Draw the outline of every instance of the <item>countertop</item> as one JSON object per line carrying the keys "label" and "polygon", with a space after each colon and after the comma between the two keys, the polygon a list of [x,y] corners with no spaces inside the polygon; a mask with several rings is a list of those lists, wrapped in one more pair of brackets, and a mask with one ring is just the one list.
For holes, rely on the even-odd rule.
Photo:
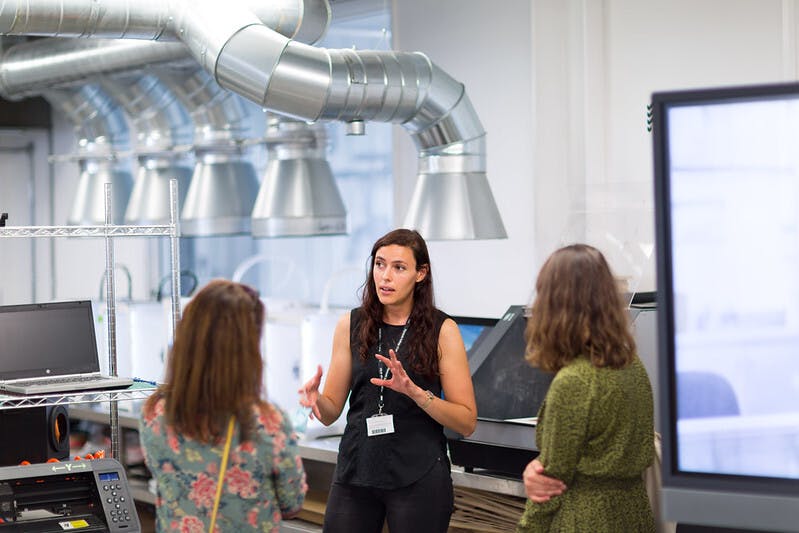
{"label": "countertop", "polygon": [[[451,472],[454,486],[491,492],[500,494],[525,498],[524,486],[521,480],[499,476],[488,473],[483,473],[479,471],[467,472],[461,467],[453,465]],[[305,460],[314,461],[323,463],[336,464],[338,448],[340,437],[335,436],[312,439],[303,439],[299,441],[300,456]]]}
{"label": "countertop", "polygon": [[[454,486],[525,498],[524,486],[520,479],[505,477],[487,471],[483,472],[477,469],[467,473],[461,466],[453,465],[451,471]],[[323,436],[316,438],[302,438],[299,442],[299,452],[304,461],[311,461],[327,465],[336,465],[340,436]],[[108,416],[107,412],[78,407],[71,407],[70,412],[74,418],[94,421],[99,423],[108,422]],[[132,429],[138,429],[138,417],[130,413],[120,413],[120,426]]]}

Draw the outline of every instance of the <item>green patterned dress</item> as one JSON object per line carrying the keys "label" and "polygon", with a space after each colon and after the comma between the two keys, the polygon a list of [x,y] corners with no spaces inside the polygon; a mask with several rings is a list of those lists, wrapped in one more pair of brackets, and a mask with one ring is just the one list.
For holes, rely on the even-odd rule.
{"label": "green patterned dress", "polygon": [[585,358],[581,357],[559,371],[554,378],[539,412],[536,441],[541,452],[539,458],[546,469],[546,473],[565,482],[568,488],[563,494],[541,504],[528,500],[525,511],[518,525],[517,532],[655,533],[655,524],[642,476],[654,457],[653,424],[653,401],[651,387],[645,368],[638,358],[624,369],[596,368]]}

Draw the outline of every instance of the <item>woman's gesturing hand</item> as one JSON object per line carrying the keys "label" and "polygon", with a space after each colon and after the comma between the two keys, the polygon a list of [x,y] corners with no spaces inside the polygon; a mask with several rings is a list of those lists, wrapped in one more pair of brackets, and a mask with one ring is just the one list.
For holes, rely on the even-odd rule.
{"label": "woman's gesturing hand", "polygon": [[317,404],[319,396],[319,389],[323,372],[322,366],[318,365],[315,375],[304,384],[298,391],[300,394],[300,403],[302,406],[311,408],[313,414],[317,419],[321,418]]}
{"label": "woman's gesturing hand", "polygon": [[408,376],[401,363],[398,359],[394,350],[390,348],[389,353],[389,358],[379,354],[375,354],[375,357],[384,364],[388,371],[382,375],[387,379],[371,378],[370,382],[377,386],[384,386],[400,393],[410,396],[419,387],[414,384]]}

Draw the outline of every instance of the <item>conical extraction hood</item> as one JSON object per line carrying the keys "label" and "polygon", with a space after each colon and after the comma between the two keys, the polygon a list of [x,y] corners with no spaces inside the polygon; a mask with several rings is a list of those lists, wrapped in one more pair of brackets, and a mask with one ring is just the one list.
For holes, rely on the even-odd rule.
{"label": "conical extraction hood", "polygon": [[222,154],[217,150],[198,155],[188,192],[181,215],[181,231],[184,236],[209,236],[246,234],[250,232],[250,217],[254,201],[258,193],[258,179],[253,165],[239,154]]}
{"label": "conical extraction hood", "polygon": [[169,221],[170,212],[169,183],[171,179],[176,179],[178,183],[178,205],[183,207],[193,170],[188,166],[178,165],[173,157],[159,157],[148,155],[139,157],[139,163],[129,201],[125,213],[125,224],[163,224]]}
{"label": "conical extraction hood", "polygon": [[507,236],[487,181],[485,173],[449,173],[437,175],[419,174],[413,196],[404,223],[404,227],[413,228],[430,240],[500,239]]}
{"label": "conical extraction hood", "polygon": [[269,114],[267,131],[267,143],[269,158],[264,178],[252,214],[252,233],[254,237],[275,237],[343,234],[347,232],[347,213],[329,164],[325,158],[326,138],[324,127],[320,124],[310,125],[305,122]]}
{"label": "conical extraction hood", "polygon": [[119,164],[116,154],[129,146],[129,129],[123,112],[98,84],[88,84],[78,88],[67,88],[46,91],[43,95],[56,109],[60,110],[74,126],[75,133],[78,138],[77,149],[74,159],[78,161],[81,171],[77,189],[67,223],[71,225],[101,225],[105,223],[105,183],[112,183],[112,219],[115,224],[121,224],[131,191],[133,180],[129,171]]}
{"label": "conical extraction hood", "polygon": [[[469,164],[469,152],[482,155],[485,151],[483,147],[484,136],[463,144],[458,150],[468,155],[459,160],[433,157],[420,158],[420,167],[415,188],[403,226],[415,229],[427,239],[438,240],[500,239],[508,237],[484,171],[484,164]],[[482,156],[476,154],[473,159],[482,162]]]}
{"label": "conical extraction hood", "polygon": [[106,159],[86,158],[79,160],[81,171],[75,195],[67,222],[70,225],[100,225],[105,224],[105,183],[112,183],[112,220],[114,224],[123,224],[123,217],[132,187],[132,178],[129,172],[115,169],[113,161]]}
{"label": "conical extraction hood", "polygon": [[[110,91],[129,115],[137,134],[135,149],[139,162],[135,183],[126,209],[121,200],[115,208],[117,219],[124,211],[126,223],[141,224],[157,223],[168,216],[168,180],[178,178],[181,206],[187,193],[192,172],[173,151],[175,145],[185,141],[179,137],[184,122],[169,94],[153,79],[154,65],[179,67],[191,63],[192,69],[181,73],[184,89],[182,103],[191,109],[195,125],[195,141],[199,161],[194,171],[199,179],[191,204],[185,213],[184,234],[209,235],[247,232],[257,186],[256,173],[237,148],[247,114],[241,114],[241,98],[224,90],[206,73],[191,73],[199,68],[191,58],[191,51],[182,43],[162,42],[177,37],[187,37],[185,30],[172,26],[176,18],[193,18],[205,6],[186,2],[182,8],[166,3],[132,3],[95,5],[102,16],[85,19],[89,12],[73,4],[28,3],[23,20],[0,7],[0,26],[4,31],[54,36],[15,46],[13,53],[5,53],[0,64],[0,93],[7,98],[20,98],[51,89],[86,83],[86,79],[102,75],[105,84],[127,80]],[[280,34],[305,43],[316,43],[326,32],[332,16],[328,0],[277,0],[266,3],[248,0],[247,7],[261,22]],[[208,6],[219,16],[200,17],[212,22],[207,29],[214,35],[216,25],[227,26],[229,7],[212,3]],[[112,38],[86,42],[55,37],[77,35]],[[208,40],[200,34],[191,31],[191,40]],[[97,179],[88,171],[85,188]],[[42,34],[34,29],[40,21],[47,27]],[[204,198],[204,191],[220,198]],[[236,194],[245,194],[250,198],[236,198]],[[217,206],[217,210],[209,212],[207,206]],[[114,38],[133,38],[130,42]],[[94,164],[89,168],[109,166]],[[114,173],[103,179],[113,179]]]}

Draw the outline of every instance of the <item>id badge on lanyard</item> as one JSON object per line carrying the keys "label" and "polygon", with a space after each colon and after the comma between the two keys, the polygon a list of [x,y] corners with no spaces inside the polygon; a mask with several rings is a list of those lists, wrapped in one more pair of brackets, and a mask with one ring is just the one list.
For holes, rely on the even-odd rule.
{"label": "id badge on lanyard", "polygon": [[[383,388],[381,385],[378,407],[378,413],[371,416],[366,419],[367,429],[367,436],[370,437],[394,433],[395,431],[393,419],[393,415],[385,413],[383,413]],[[406,324],[394,350],[397,354],[407,331],[409,322]],[[389,369],[387,369],[384,378],[383,369],[378,361],[378,370],[380,379],[388,379]],[[382,352],[382,326],[378,332],[378,352]]]}
{"label": "id badge on lanyard", "polygon": [[387,434],[394,433],[393,415],[387,414],[376,414],[366,418],[367,428],[367,435],[369,437]]}

